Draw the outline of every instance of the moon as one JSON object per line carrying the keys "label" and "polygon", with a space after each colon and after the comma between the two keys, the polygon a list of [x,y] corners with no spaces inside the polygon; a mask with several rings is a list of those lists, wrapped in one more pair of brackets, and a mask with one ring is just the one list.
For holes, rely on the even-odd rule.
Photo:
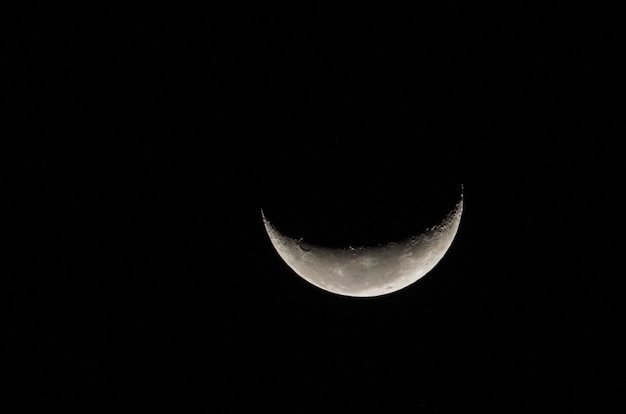
{"label": "moon", "polygon": [[455,206],[441,222],[418,235],[399,242],[392,242],[382,246],[353,248],[352,247],[335,249],[306,243],[300,239],[296,239],[283,235],[269,222],[261,210],[265,229],[273,246],[279,255],[294,272],[310,283],[324,290],[340,295],[355,297],[373,297],[389,294],[405,288],[424,276],[436,266],[449,249],[459,228],[463,207],[463,193]]}

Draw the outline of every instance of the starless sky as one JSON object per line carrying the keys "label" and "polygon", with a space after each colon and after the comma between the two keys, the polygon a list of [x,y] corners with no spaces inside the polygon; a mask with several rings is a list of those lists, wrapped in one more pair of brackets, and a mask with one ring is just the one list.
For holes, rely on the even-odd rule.
{"label": "starless sky", "polygon": [[[2,302],[12,305],[3,320],[8,321],[9,367],[35,369],[32,377],[12,383],[38,390],[22,405],[75,403],[88,407],[111,403],[118,408],[231,406],[293,410],[356,407],[379,411],[532,410],[544,404],[592,408],[622,387],[618,340],[623,332],[617,237],[622,228],[614,193],[623,187],[623,165],[610,143],[619,124],[614,55],[611,26],[595,13],[568,6],[554,11],[547,6],[438,3],[372,8],[364,6],[332,7],[159,6],[131,3],[120,6],[106,3],[55,10],[35,10],[8,23],[10,87],[12,138],[8,153],[16,167],[6,168],[11,198],[8,209],[12,269]],[[260,210],[285,234],[327,246],[374,245],[410,237],[439,222],[457,201],[463,184],[466,204],[457,238],[439,266],[408,289],[377,299],[350,299],[325,293],[301,280],[276,255],[264,231]]]}

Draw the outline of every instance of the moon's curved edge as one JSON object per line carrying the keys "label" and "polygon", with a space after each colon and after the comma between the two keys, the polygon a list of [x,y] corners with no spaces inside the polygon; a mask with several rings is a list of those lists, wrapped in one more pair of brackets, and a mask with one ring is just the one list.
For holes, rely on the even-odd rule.
{"label": "moon's curved edge", "polygon": [[453,209],[437,224],[428,228],[418,236],[414,236],[399,241],[391,242],[383,245],[375,246],[339,248],[329,248],[313,244],[306,243],[307,248],[311,248],[329,251],[334,251],[340,254],[355,254],[385,250],[399,244],[408,243],[418,243],[425,237],[431,234],[445,231],[445,229],[451,226],[455,227],[454,232],[445,250],[431,268],[411,282],[394,290],[386,292],[370,294],[352,294],[329,289],[314,282],[307,277],[296,270],[287,260],[280,251],[278,245],[276,244],[277,240],[289,241],[300,246],[302,239],[296,239],[285,235],[279,232],[266,217],[261,207],[261,213],[265,229],[272,245],[279,256],[288,266],[292,270],[300,277],[310,284],[321,290],[340,296],[345,296],[359,298],[385,296],[406,288],[411,285],[434,269],[447,253],[455,240],[459,228],[464,206],[464,196],[463,186],[461,186],[461,191],[460,198]]}

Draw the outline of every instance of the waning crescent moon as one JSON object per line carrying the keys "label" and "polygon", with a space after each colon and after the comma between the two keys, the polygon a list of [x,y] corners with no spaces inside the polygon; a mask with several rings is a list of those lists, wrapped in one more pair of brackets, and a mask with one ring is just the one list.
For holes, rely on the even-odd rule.
{"label": "waning crescent moon", "polygon": [[334,249],[305,243],[300,239],[293,239],[278,232],[261,211],[266,231],[274,248],[291,269],[308,282],[324,290],[341,295],[357,297],[370,297],[388,294],[407,287],[425,275],[435,267],[449,249],[458,230],[463,208],[463,193],[461,198],[449,214],[437,225],[428,229],[420,235],[398,242],[376,247]]}

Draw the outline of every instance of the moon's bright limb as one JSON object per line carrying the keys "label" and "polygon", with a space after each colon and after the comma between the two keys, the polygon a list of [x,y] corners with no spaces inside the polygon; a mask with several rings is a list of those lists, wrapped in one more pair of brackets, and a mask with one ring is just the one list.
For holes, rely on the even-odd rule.
{"label": "moon's bright limb", "polygon": [[441,223],[428,229],[420,235],[399,242],[377,247],[335,249],[308,244],[281,234],[262,214],[265,227],[273,246],[284,261],[301,277],[317,287],[336,294],[357,297],[372,297],[391,293],[404,288],[421,278],[437,265],[450,247],[459,227],[463,208],[463,194],[461,199]]}

